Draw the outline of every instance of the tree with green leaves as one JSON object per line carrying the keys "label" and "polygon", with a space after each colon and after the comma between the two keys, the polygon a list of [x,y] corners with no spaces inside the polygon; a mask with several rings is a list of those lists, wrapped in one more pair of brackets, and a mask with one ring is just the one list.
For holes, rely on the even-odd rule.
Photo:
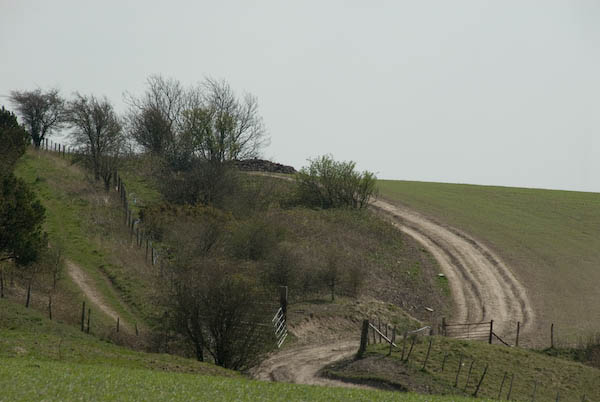
{"label": "tree with green leaves", "polygon": [[41,143],[56,130],[62,127],[64,119],[64,100],[60,95],[58,89],[50,89],[44,92],[40,88],[30,91],[11,91],[9,99],[20,116],[33,141],[36,148],[39,148]]}
{"label": "tree with green leaves", "polygon": [[15,115],[3,108],[0,111],[0,143],[7,146],[0,147],[0,283],[0,296],[3,296],[4,279],[1,262],[11,261],[21,266],[29,264],[38,259],[40,253],[47,245],[47,238],[42,227],[45,217],[45,210],[28,186],[23,180],[16,177],[13,172],[15,163],[24,153],[27,140],[27,133],[17,124]]}
{"label": "tree with green leaves", "polygon": [[301,202],[309,206],[326,209],[331,208],[349,208],[362,209],[367,207],[370,199],[376,194],[376,176],[369,171],[359,172],[355,170],[355,162],[336,162],[331,155],[325,155],[311,160],[310,165],[301,169],[296,178],[298,194]]}

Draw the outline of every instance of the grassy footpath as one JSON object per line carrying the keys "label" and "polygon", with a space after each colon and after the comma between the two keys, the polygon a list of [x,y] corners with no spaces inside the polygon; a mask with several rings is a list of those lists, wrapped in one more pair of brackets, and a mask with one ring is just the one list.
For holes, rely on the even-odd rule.
{"label": "grassy footpath", "polygon": [[557,337],[574,339],[574,335],[586,330],[600,330],[600,306],[597,302],[600,292],[597,285],[600,281],[600,194],[594,193],[452,184],[380,180],[379,184],[380,196],[390,201],[402,203],[435,219],[465,231],[489,245],[511,266],[530,292],[543,329],[542,336],[547,339],[550,322],[556,322]]}
{"label": "grassy footpath", "polygon": [[[125,264],[131,269],[134,262],[115,259],[115,247],[127,237],[119,235],[123,229],[119,208],[114,208],[118,201],[114,192],[105,193],[101,186],[91,182],[80,168],[51,153],[28,150],[17,165],[16,174],[32,186],[46,209],[46,218],[45,229],[48,233],[52,246],[62,248],[65,257],[80,266],[93,281],[93,287],[101,293],[105,301],[127,322],[132,323],[141,319],[121,303],[120,298],[124,296],[129,305],[134,305],[131,287],[136,282],[120,279],[125,273]],[[113,321],[99,311],[95,315],[97,325],[114,326]],[[65,274],[68,289],[81,295],[72,303],[79,302],[85,298]],[[115,290],[115,286],[119,287],[120,295]]]}
{"label": "grassy footpath", "polygon": [[[536,383],[536,400],[555,400],[557,393],[563,401],[581,401],[584,394],[589,402],[600,400],[600,370],[571,361],[550,357],[541,353],[524,349],[487,344],[482,342],[469,342],[441,337],[434,337],[426,370],[422,370],[428,347],[428,338],[418,338],[407,364],[402,361],[402,345],[395,349],[391,356],[387,356],[389,348],[386,344],[378,344],[369,346],[365,359],[354,362],[337,364],[328,369],[328,374],[335,378],[345,378],[360,382],[370,380],[384,383],[397,388],[425,392],[429,390],[445,394],[469,395],[474,392],[486,366],[489,366],[478,396],[497,398],[504,377],[505,379],[502,395],[503,400],[509,391],[511,377],[514,373],[511,400],[530,400]],[[462,365],[458,380],[458,388],[454,386],[461,357]],[[470,379],[469,370],[474,361]],[[406,354],[410,346],[407,341]]]}

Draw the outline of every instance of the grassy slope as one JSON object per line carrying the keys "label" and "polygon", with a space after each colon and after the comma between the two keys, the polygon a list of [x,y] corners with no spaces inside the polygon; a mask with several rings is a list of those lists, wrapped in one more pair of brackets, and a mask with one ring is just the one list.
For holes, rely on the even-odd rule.
{"label": "grassy slope", "polygon": [[567,337],[583,330],[600,330],[600,306],[597,302],[600,295],[600,252],[600,194],[592,193],[484,186],[382,180],[378,183],[381,197],[407,205],[440,221],[465,231],[488,244],[506,260],[528,288],[536,309],[540,314],[540,323],[546,331],[550,322],[556,322],[559,336]]}
{"label": "grassy slope", "polygon": [[[144,260],[144,251],[131,247],[128,234],[123,223],[123,215],[117,193],[113,191],[106,193],[101,186],[90,181],[83,170],[50,153],[31,150],[19,161],[16,171],[17,174],[31,184],[46,208],[46,220],[45,229],[49,234],[51,245],[62,247],[67,258],[79,265],[93,281],[93,285],[102,295],[107,303],[127,322],[131,323],[143,321],[148,306],[143,302],[141,296],[147,287],[139,273],[147,270]],[[76,298],[78,304],[83,297],[76,285],[72,284],[69,277],[65,275],[64,286],[79,294]],[[112,326],[115,324],[99,311],[95,318],[100,318],[103,324]]]}
{"label": "grassy slope", "polygon": [[84,334],[70,326],[50,321],[33,310],[24,308],[6,300],[0,300],[0,391],[0,399],[13,400],[136,400],[249,400],[363,400],[450,401],[443,398],[432,399],[417,395],[395,394],[387,392],[316,387],[251,381],[240,377],[237,373],[208,364],[164,354],[149,354],[132,351]]}
{"label": "grassy slope", "polygon": [[[77,166],[71,166],[69,162],[48,153],[29,150],[17,165],[16,174],[32,186],[46,209],[46,218],[45,229],[49,235],[50,243],[55,247],[62,247],[65,257],[80,265],[94,282],[94,287],[100,291],[107,302],[127,321],[132,322],[136,320],[120,301],[118,296],[103,273],[107,268],[107,257],[111,252],[103,247],[99,239],[108,235],[102,228],[102,218],[112,215],[112,207],[105,202],[104,195],[97,192],[95,187],[87,181],[84,173]],[[70,282],[68,275],[64,275],[72,291],[79,292],[78,288]],[[95,316],[108,324],[109,319],[99,312]],[[79,299],[84,299],[82,294]]]}
{"label": "grassy slope", "polygon": [[73,365],[51,362],[31,362],[13,359],[0,359],[0,387],[3,396],[10,400],[54,400],[59,401],[81,399],[87,400],[160,401],[190,401],[194,400],[215,401],[370,401],[422,401],[459,402],[473,399],[450,397],[435,397],[423,395],[386,392],[357,389],[321,387],[291,384],[262,382],[248,380],[174,373],[168,373],[137,369],[126,369],[119,367]]}
{"label": "grassy slope", "polygon": [[[430,388],[442,393],[464,395],[473,393],[486,365],[490,364],[478,396],[497,398],[505,372],[508,378],[504,385],[502,394],[504,399],[508,392],[511,375],[515,374],[511,400],[530,400],[535,382],[537,383],[536,400],[555,400],[558,391],[560,395],[560,400],[579,400],[586,394],[586,400],[600,400],[600,370],[570,361],[550,357],[541,353],[517,348],[510,348],[499,345],[488,345],[482,342],[469,342],[440,337],[433,337],[433,342],[426,370],[422,369],[428,346],[428,338],[420,338],[413,351],[408,364],[401,361],[402,347],[395,349],[390,358],[386,356],[390,348],[385,344],[378,344],[369,346],[365,359],[347,364],[338,364],[327,370],[332,376],[352,379],[356,381],[375,380],[403,387],[413,391]],[[463,363],[458,382],[458,387],[454,387],[461,354],[463,358]],[[469,384],[465,391],[469,368],[475,360]],[[447,358],[443,373],[441,369],[445,354]]]}

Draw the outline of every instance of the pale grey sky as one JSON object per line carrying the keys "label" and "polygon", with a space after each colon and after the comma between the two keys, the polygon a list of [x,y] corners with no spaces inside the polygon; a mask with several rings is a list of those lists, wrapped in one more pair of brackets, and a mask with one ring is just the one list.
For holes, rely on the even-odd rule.
{"label": "pale grey sky", "polygon": [[330,152],[336,159],[355,160],[360,168],[377,172],[380,178],[568,189],[600,192],[600,1],[482,1],[275,1],[53,1],[0,0],[0,97],[15,89],[59,87],[66,96],[76,91],[108,96],[120,111],[124,111],[123,92],[142,93],[146,76],[156,73],[179,79],[183,84],[195,84],[207,76],[227,79],[236,90],[256,94],[272,141],[264,151],[266,157],[301,168],[308,158]]}

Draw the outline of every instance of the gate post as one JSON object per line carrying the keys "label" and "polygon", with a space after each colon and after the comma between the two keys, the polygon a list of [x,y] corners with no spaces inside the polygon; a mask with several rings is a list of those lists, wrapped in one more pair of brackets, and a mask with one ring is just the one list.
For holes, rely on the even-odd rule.
{"label": "gate post", "polygon": [[287,321],[287,314],[288,294],[288,287],[286,286],[280,286],[280,304],[283,314],[285,320]]}
{"label": "gate post", "polygon": [[363,320],[363,321],[361,333],[361,340],[360,344],[359,349],[355,357],[355,359],[359,359],[363,356],[366,349],[368,338],[369,325],[369,321],[370,320],[367,319]]}

